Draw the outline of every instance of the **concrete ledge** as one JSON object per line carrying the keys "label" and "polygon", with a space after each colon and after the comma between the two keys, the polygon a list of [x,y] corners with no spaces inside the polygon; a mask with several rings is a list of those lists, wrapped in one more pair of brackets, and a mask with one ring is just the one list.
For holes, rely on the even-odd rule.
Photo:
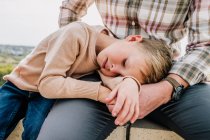
{"label": "concrete ledge", "polygon": [[107,136],[109,137],[105,140],[126,140],[126,128],[124,127],[118,127],[109,135],[111,136]]}
{"label": "concrete ledge", "polygon": [[[130,140],[140,140],[138,139],[145,140],[167,140],[165,139],[172,140],[184,140],[180,136],[164,127],[157,124],[151,122],[147,120],[139,120],[131,126],[130,133]],[[117,127],[110,135],[106,140],[126,140],[126,128],[122,126],[121,127]],[[15,130],[13,132],[8,138],[7,140],[21,140],[21,134],[23,129],[21,123],[19,123]]]}
{"label": "concrete ledge", "polygon": [[138,120],[137,122],[132,125],[130,135],[130,140],[140,140],[138,139],[145,140],[177,140],[183,140],[183,138],[182,138],[178,135],[172,131],[164,127],[154,123],[147,120]]}
{"label": "concrete ledge", "polygon": [[21,140],[21,136],[23,129],[22,125],[22,121],[20,121],[15,129],[10,135],[7,139],[8,140]]}

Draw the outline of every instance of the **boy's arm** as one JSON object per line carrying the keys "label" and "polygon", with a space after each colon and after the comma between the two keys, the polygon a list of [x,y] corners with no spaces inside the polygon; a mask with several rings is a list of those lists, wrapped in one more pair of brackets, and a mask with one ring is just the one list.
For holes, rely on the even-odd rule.
{"label": "boy's arm", "polygon": [[114,77],[110,77],[103,75],[98,69],[98,72],[102,81],[102,84],[112,90],[119,84],[123,81],[123,77],[122,76]]}
{"label": "boy's arm", "polygon": [[59,24],[59,27],[62,27],[70,23],[71,22],[81,20],[79,19],[87,13],[87,11],[88,7],[95,1],[93,0],[65,0],[62,2],[62,6],[60,7],[59,22],[58,20]]}
{"label": "boy's arm", "polygon": [[[136,81],[130,77],[125,77],[112,91],[108,96],[106,100],[107,105],[109,109],[113,116],[117,116],[115,123],[117,125],[122,125],[126,123],[126,122],[130,120],[133,124],[138,117],[139,115],[139,100],[138,98],[140,93],[140,89],[141,89]],[[114,103],[114,106],[111,110],[109,106],[109,105],[113,105]]]}
{"label": "boy's arm", "polygon": [[106,76],[103,74],[98,70],[98,72],[102,81],[102,84],[112,90],[116,87],[118,86],[116,85],[118,85],[126,78],[130,78],[134,80],[138,86],[139,88],[139,92],[140,90],[141,85],[137,79],[131,76],[122,76],[112,77]]}
{"label": "boy's arm", "polygon": [[88,34],[87,33],[80,24],[76,23],[72,23],[74,27],[70,26],[67,26],[64,28],[53,34],[53,36],[49,39],[48,44],[48,51],[46,55],[45,62],[45,66],[39,80],[38,89],[43,96],[47,98],[87,98],[95,100],[98,100],[98,93],[101,83],[102,82],[97,82],[83,81],[75,79],[71,77],[67,77],[66,73],[71,67],[77,58],[77,56],[80,52],[81,47],[79,46],[83,46],[88,43],[86,42]]}

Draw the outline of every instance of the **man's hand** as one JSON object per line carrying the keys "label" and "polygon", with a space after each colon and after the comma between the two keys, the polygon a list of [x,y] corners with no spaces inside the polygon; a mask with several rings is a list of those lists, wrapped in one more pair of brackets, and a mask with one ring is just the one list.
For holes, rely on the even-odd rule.
{"label": "man's hand", "polygon": [[[138,118],[141,119],[156,109],[160,106],[170,101],[173,90],[173,88],[172,86],[169,82],[165,81],[160,81],[160,82],[152,84],[148,84],[144,85],[141,86],[141,92],[139,96],[139,106],[140,114]],[[189,86],[189,84],[180,77],[179,76],[174,74],[170,74],[169,76],[177,80],[180,84],[184,85],[185,88]],[[114,107],[115,106],[107,104],[107,107],[111,113]]]}
{"label": "man's hand", "polygon": [[161,81],[161,82],[153,84],[149,84],[143,85],[141,87],[141,92],[139,98],[139,106],[140,110],[139,119],[141,119],[143,118],[150,113],[156,109],[160,106],[170,101],[171,97],[171,96],[173,89],[172,85],[166,81]]}
{"label": "man's hand", "polygon": [[[126,122],[130,120],[132,124],[134,122],[135,122],[139,115],[139,87],[135,80],[134,80],[131,78],[126,78],[109,94],[106,101],[107,101],[108,107],[110,111],[111,111],[113,116],[117,116],[115,123],[117,125],[122,125],[126,123]],[[116,100],[116,102],[114,106],[111,106],[114,108],[110,110],[109,106],[113,100]]]}
{"label": "man's hand", "polygon": [[[141,87],[141,92],[139,96],[139,108],[140,112],[138,118],[138,119],[142,119],[143,118],[150,113],[156,109],[163,104],[167,103],[171,98],[172,90],[173,92],[173,87],[166,81],[161,81],[161,82],[153,84],[149,84],[143,85]],[[107,106],[110,112],[113,112],[114,105],[110,104],[107,104]]]}
{"label": "man's hand", "polygon": [[[139,104],[140,112],[139,119],[141,119],[143,118],[150,113],[156,109],[160,106],[170,101],[171,100],[171,96],[173,91],[173,87],[169,82],[165,81],[160,81],[160,82],[153,84],[151,84],[143,85],[141,89],[141,93],[139,97],[139,101],[140,105]],[[185,87],[185,88],[189,86],[189,84],[183,79],[179,76],[175,74],[169,74],[168,76],[173,78]]]}

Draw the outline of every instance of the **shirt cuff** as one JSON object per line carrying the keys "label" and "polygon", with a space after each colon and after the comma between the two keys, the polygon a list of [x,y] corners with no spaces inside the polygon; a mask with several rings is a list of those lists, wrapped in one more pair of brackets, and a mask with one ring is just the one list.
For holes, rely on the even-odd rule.
{"label": "shirt cuff", "polygon": [[206,79],[206,77],[202,71],[194,66],[186,63],[180,62],[176,62],[173,66],[171,70],[169,72],[170,74],[174,74],[178,75],[191,85],[198,84],[196,83],[202,82],[203,79]]}

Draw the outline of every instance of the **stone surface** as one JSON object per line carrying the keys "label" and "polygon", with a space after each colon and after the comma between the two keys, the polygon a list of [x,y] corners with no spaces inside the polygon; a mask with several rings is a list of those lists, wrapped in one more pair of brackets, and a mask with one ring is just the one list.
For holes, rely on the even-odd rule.
{"label": "stone surface", "polygon": [[21,123],[20,121],[15,129],[10,135],[7,139],[8,140],[21,140],[21,136],[23,129],[22,124],[22,120]]}
{"label": "stone surface", "polygon": [[183,140],[183,138],[182,138],[178,135],[172,131],[171,131],[164,127],[147,120],[138,120],[133,126],[132,124],[130,135],[130,140],[140,140],[138,139],[145,140]]}
{"label": "stone surface", "polygon": [[106,140],[126,140],[126,128],[124,127],[117,127]]}

